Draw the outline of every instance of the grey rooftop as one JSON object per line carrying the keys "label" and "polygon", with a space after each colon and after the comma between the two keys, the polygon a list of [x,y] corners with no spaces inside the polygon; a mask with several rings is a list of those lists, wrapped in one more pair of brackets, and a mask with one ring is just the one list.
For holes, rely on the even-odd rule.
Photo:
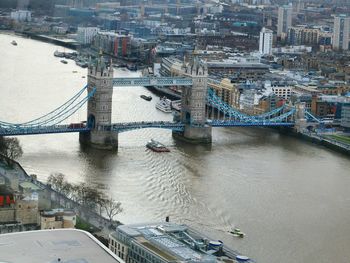
{"label": "grey rooftop", "polygon": [[55,230],[43,230],[13,233],[0,235],[0,262],[5,263],[9,262],[24,263],[30,262],[43,263],[67,263],[88,263],[97,262],[110,263],[125,262],[110,251],[100,242],[89,233],[80,230],[72,229],[59,229]]}

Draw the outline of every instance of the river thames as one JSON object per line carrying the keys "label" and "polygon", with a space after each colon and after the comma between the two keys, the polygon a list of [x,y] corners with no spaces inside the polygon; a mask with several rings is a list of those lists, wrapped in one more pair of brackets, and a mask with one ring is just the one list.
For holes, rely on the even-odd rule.
{"label": "river thames", "polygon": [[[24,153],[19,161],[28,172],[37,174],[39,179],[43,181],[52,173],[62,172],[71,183],[85,182],[106,192],[123,203],[124,212],[116,217],[124,223],[163,221],[168,214],[171,221],[187,224],[222,241],[231,247],[255,259],[260,263],[329,262],[350,262],[350,159],[333,151],[283,135],[269,129],[253,128],[214,128],[213,133],[213,142],[211,146],[190,145],[175,141],[168,130],[148,129],[119,134],[119,153],[113,153],[81,148],[78,139],[78,134],[60,134],[25,136],[19,137]],[[71,60],[65,65],[52,55],[56,49],[63,51],[61,47],[15,36],[0,34],[0,120],[10,122],[24,122],[45,114],[62,104],[86,85],[86,70],[79,67]],[[115,87],[113,98],[113,122],[160,120],[171,120],[172,116],[154,109],[158,98],[144,87]],[[171,153],[160,154],[146,150],[145,143],[152,137],[170,147]],[[238,226],[247,236],[242,239],[235,238],[226,232],[233,226]],[[78,122],[86,119],[85,107],[65,122]],[[114,76],[132,76],[140,73],[117,69]],[[140,98],[141,94],[152,95],[153,99],[150,103]],[[11,40],[17,40],[18,46],[10,45]]]}

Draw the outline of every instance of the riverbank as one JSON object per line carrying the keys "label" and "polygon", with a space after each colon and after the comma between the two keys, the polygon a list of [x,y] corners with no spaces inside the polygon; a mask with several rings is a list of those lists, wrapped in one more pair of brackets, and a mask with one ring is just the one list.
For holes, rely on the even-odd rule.
{"label": "riverbank", "polygon": [[34,176],[29,175],[19,162],[18,162],[0,154],[0,162],[9,167],[7,173],[13,173],[12,178],[17,177],[15,181],[30,182],[38,187],[38,189],[45,189],[49,194],[51,206],[51,209],[56,208],[61,208],[70,209],[74,211],[77,215],[77,216],[90,225],[93,226],[94,231],[92,232],[96,237],[101,238],[105,240],[108,239],[108,236],[117,226],[123,224],[118,221],[111,221],[94,211],[69,198],[65,195],[53,189],[51,186],[40,181]]}
{"label": "riverbank", "polygon": [[345,155],[350,156],[350,145],[336,140],[327,138],[323,136],[318,135],[314,133],[298,133],[290,129],[279,129],[280,132],[296,138],[300,139],[304,141],[310,142],[314,144],[320,145],[337,152]]}

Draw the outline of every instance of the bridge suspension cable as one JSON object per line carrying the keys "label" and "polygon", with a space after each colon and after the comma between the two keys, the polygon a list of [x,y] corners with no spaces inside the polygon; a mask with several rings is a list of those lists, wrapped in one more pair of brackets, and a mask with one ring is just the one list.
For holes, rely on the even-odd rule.
{"label": "bridge suspension cable", "polygon": [[25,129],[37,127],[50,126],[58,124],[65,120],[73,114],[85,104],[96,92],[96,88],[89,92],[87,96],[80,100],[78,100],[83,92],[86,90],[87,86],[86,86],[81,90],[69,100],[59,107],[49,113],[44,115],[41,117],[34,120],[23,123],[14,124],[14,123],[0,122],[0,128],[13,130],[18,129]]}
{"label": "bridge suspension cable", "polygon": [[70,99],[66,102],[57,108],[46,114],[40,117],[30,121],[22,123],[12,123],[0,121],[0,125],[2,126],[6,126],[31,125],[35,123],[39,124],[47,119],[51,118],[59,114],[65,110],[76,101],[87,88],[88,87],[87,85],[82,89]]}

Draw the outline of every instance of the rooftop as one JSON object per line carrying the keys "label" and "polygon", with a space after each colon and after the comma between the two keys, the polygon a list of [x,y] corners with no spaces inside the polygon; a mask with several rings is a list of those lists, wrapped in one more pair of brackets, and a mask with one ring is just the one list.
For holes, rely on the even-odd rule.
{"label": "rooftop", "polygon": [[101,243],[90,234],[84,231],[72,229],[58,229],[56,230],[45,230],[22,232],[0,235],[0,262],[28,262],[29,258],[31,262],[44,263],[64,262],[77,263],[81,263],[104,262],[102,263],[117,262],[124,263],[124,261],[119,258],[110,251]]}
{"label": "rooftop", "polygon": [[216,258],[208,253],[205,249],[204,240],[194,235],[187,230],[189,230],[187,226],[170,223],[156,223],[152,224],[146,224],[124,225],[118,226],[118,230],[131,237],[139,244],[168,261],[194,262],[192,261],[209,262],[216,262]]}

